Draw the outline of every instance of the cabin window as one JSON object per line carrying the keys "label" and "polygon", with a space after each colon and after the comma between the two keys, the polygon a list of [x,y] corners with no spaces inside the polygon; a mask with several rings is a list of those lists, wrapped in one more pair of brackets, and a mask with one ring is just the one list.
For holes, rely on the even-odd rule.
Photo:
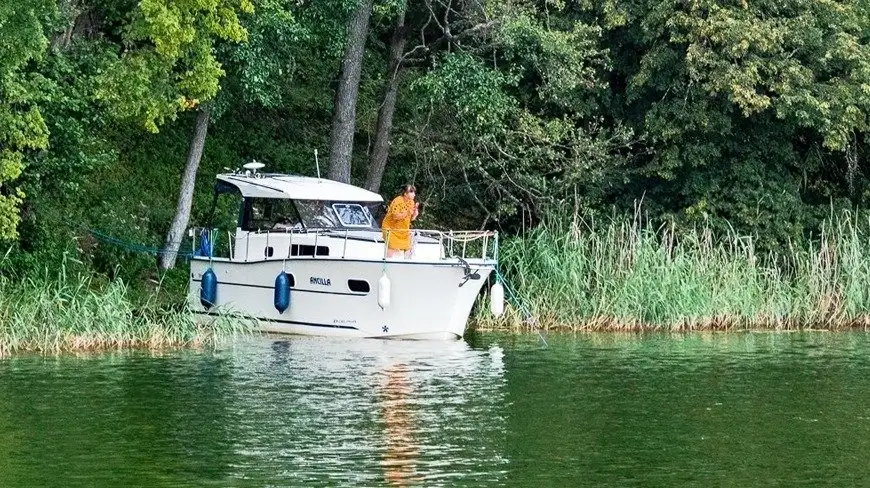
{"label": "cabin window", "polygon": [[372,227],[372,216],[368,209],[357,203],[334,203],[332,207],[344,227],[361,227],[365,228]]}
{"label": "cabin window", "polygon": [[273,257],[274,255],[274,248],[271,246],[267,246],[265,249],[265,257]]}
{"label": "cabin window", "polygon": [[296,202],[299,213],[305,226],[310,229],[328,229],[341,228],[340,222],[336,214],[329,204],[330,202],[315,200],[301,200]]}
{"label": "cabin window", "polygon": [[301,245],[293,244],[291,247],[291,256],[329,256],[329,250],[328,246],[317,246],[309,245]]}
{"label": "cabin window", "polygon": [[352,292],[365,293],[370,292],[370,286],[368,282],[363,280],[356,280],[350,279],[352,280],[348,280],[348,287]]}
{"label": "cabin window", "polygon": [[302,225],[292,201],[287,199],[275,199],[256,198],[247,200],[242,229],[250,231],[280,231],[303,230]]}
{"label": "cabin window", "polygon": [[378,224],[379,220],[378,216],[383,214],[382,209],[383,205],[379,202],[347,202],[316,200],[296,200],[295,203],[302,221],[307,229],[333,229],[337,230],[348,229],[357,229],[379,230]]}

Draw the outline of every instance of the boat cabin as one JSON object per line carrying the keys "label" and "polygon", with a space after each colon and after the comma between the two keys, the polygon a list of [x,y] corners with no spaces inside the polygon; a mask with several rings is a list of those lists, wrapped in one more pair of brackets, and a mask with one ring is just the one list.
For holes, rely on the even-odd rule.
{"label": "boat cabin", "polygon": [[[384,259],[385,246],[380,224],[385,211],[383,199],[379,194],[351,185],[326,179],[280,174],[260,173],[249,171],[218,175],[215,187],[215,206],[220,194],[238,194],[242,197],[235,234],[231,238],[230,261],[253,261],[302,257],[342,259]],[[439,259],[443,257],[442,246],[438,239],[416,235],[414,255],[415,259]]]}

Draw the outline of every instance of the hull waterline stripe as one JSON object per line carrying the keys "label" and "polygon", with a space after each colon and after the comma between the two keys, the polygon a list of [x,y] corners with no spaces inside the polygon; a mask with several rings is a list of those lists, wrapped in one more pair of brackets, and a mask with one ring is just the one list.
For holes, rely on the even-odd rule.
{"label": "hull waterline stripe", "polygon": [[[358,293],[338,292],[324,291],[318,290],[302,289],[291,287],[291,292],[299,292],[320,294],[324,294],[346,296],[353,296],[364,297],[368,295],[368,293]],[[227,282],[218,280],[218,285],[225,285],[243,287],[274,290],[274,286]],[[190,281],[197,283],[201,283],[201,279],[193,279]]]}
{"label": "hull waterline stripe", "polygon": [[[306,322],[277,319],[260,317],[252,317],[256,320],[261,321],[283,323],[294,325],[308,326],[313,327],[342,329],[355,330],[359,330],[357,327],[341,325],[322,324]],[[222,316],[220,314],[202,311],[193,311],[197,314],[215,317]]]}
{"label": "hull waterline stripe", "polygon": [[[438,262],[391,260],[372,260],[333,258],[317,257],[299,258],[295,257],[287,259],[281,258],[269,259],[265,259],[254,261],[235,261],[225,258],[210,258],[202,256],[192,256],[190,261],[198,261],[237,265],[248,265],[265,263],[298,262],[309,262],[309,261],[322,262],[372,263],[380,266],[386,264],[390,266],[403,265],[421,265],[437,267],[451,267],[461,269],[465,267],[460,263],[448,263]],[[482,269],[494,269],[495,263],[487,263],[483,264],[474,262],[468,262],[472,267]]]}

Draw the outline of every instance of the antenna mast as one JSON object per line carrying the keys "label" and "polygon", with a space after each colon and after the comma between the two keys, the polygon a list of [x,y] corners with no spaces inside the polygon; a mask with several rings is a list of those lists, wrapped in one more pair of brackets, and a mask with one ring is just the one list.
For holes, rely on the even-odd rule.
{"label": "antenna mast", "polygon": [[314,152],[316,165],[317,175],[318,179],[322,178],[321,177],[319,165],[318,152],[318,151],[315,147]]}

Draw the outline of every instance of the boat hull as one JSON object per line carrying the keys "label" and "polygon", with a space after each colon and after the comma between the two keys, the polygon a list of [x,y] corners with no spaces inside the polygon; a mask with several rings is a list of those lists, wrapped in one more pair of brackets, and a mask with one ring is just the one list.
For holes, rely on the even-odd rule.
{"label": "boat hull", "polygon": [[[494,265],[493,261],[466,262],[477,278],[468,278],[469,267],[458,260],[415,261],[411,260],[358,260],[311,258],[241,262],[224,259],[192,258],[191,267],[189,302],[204,322],[222,314],[234,313],[256,320],[258,328],[264,332],[341,337],[371,337],[405,339],[455,339],[463,336],[472,307]],[[275,306],[275,279],[283,270],[291,276],[290,306],[282,313]],[[217,277],[215,304],[207,308],[200,301],[201,277],[210,267]],[[390,282],[389,306],[380,307],[378,281],[385,274]]]}

